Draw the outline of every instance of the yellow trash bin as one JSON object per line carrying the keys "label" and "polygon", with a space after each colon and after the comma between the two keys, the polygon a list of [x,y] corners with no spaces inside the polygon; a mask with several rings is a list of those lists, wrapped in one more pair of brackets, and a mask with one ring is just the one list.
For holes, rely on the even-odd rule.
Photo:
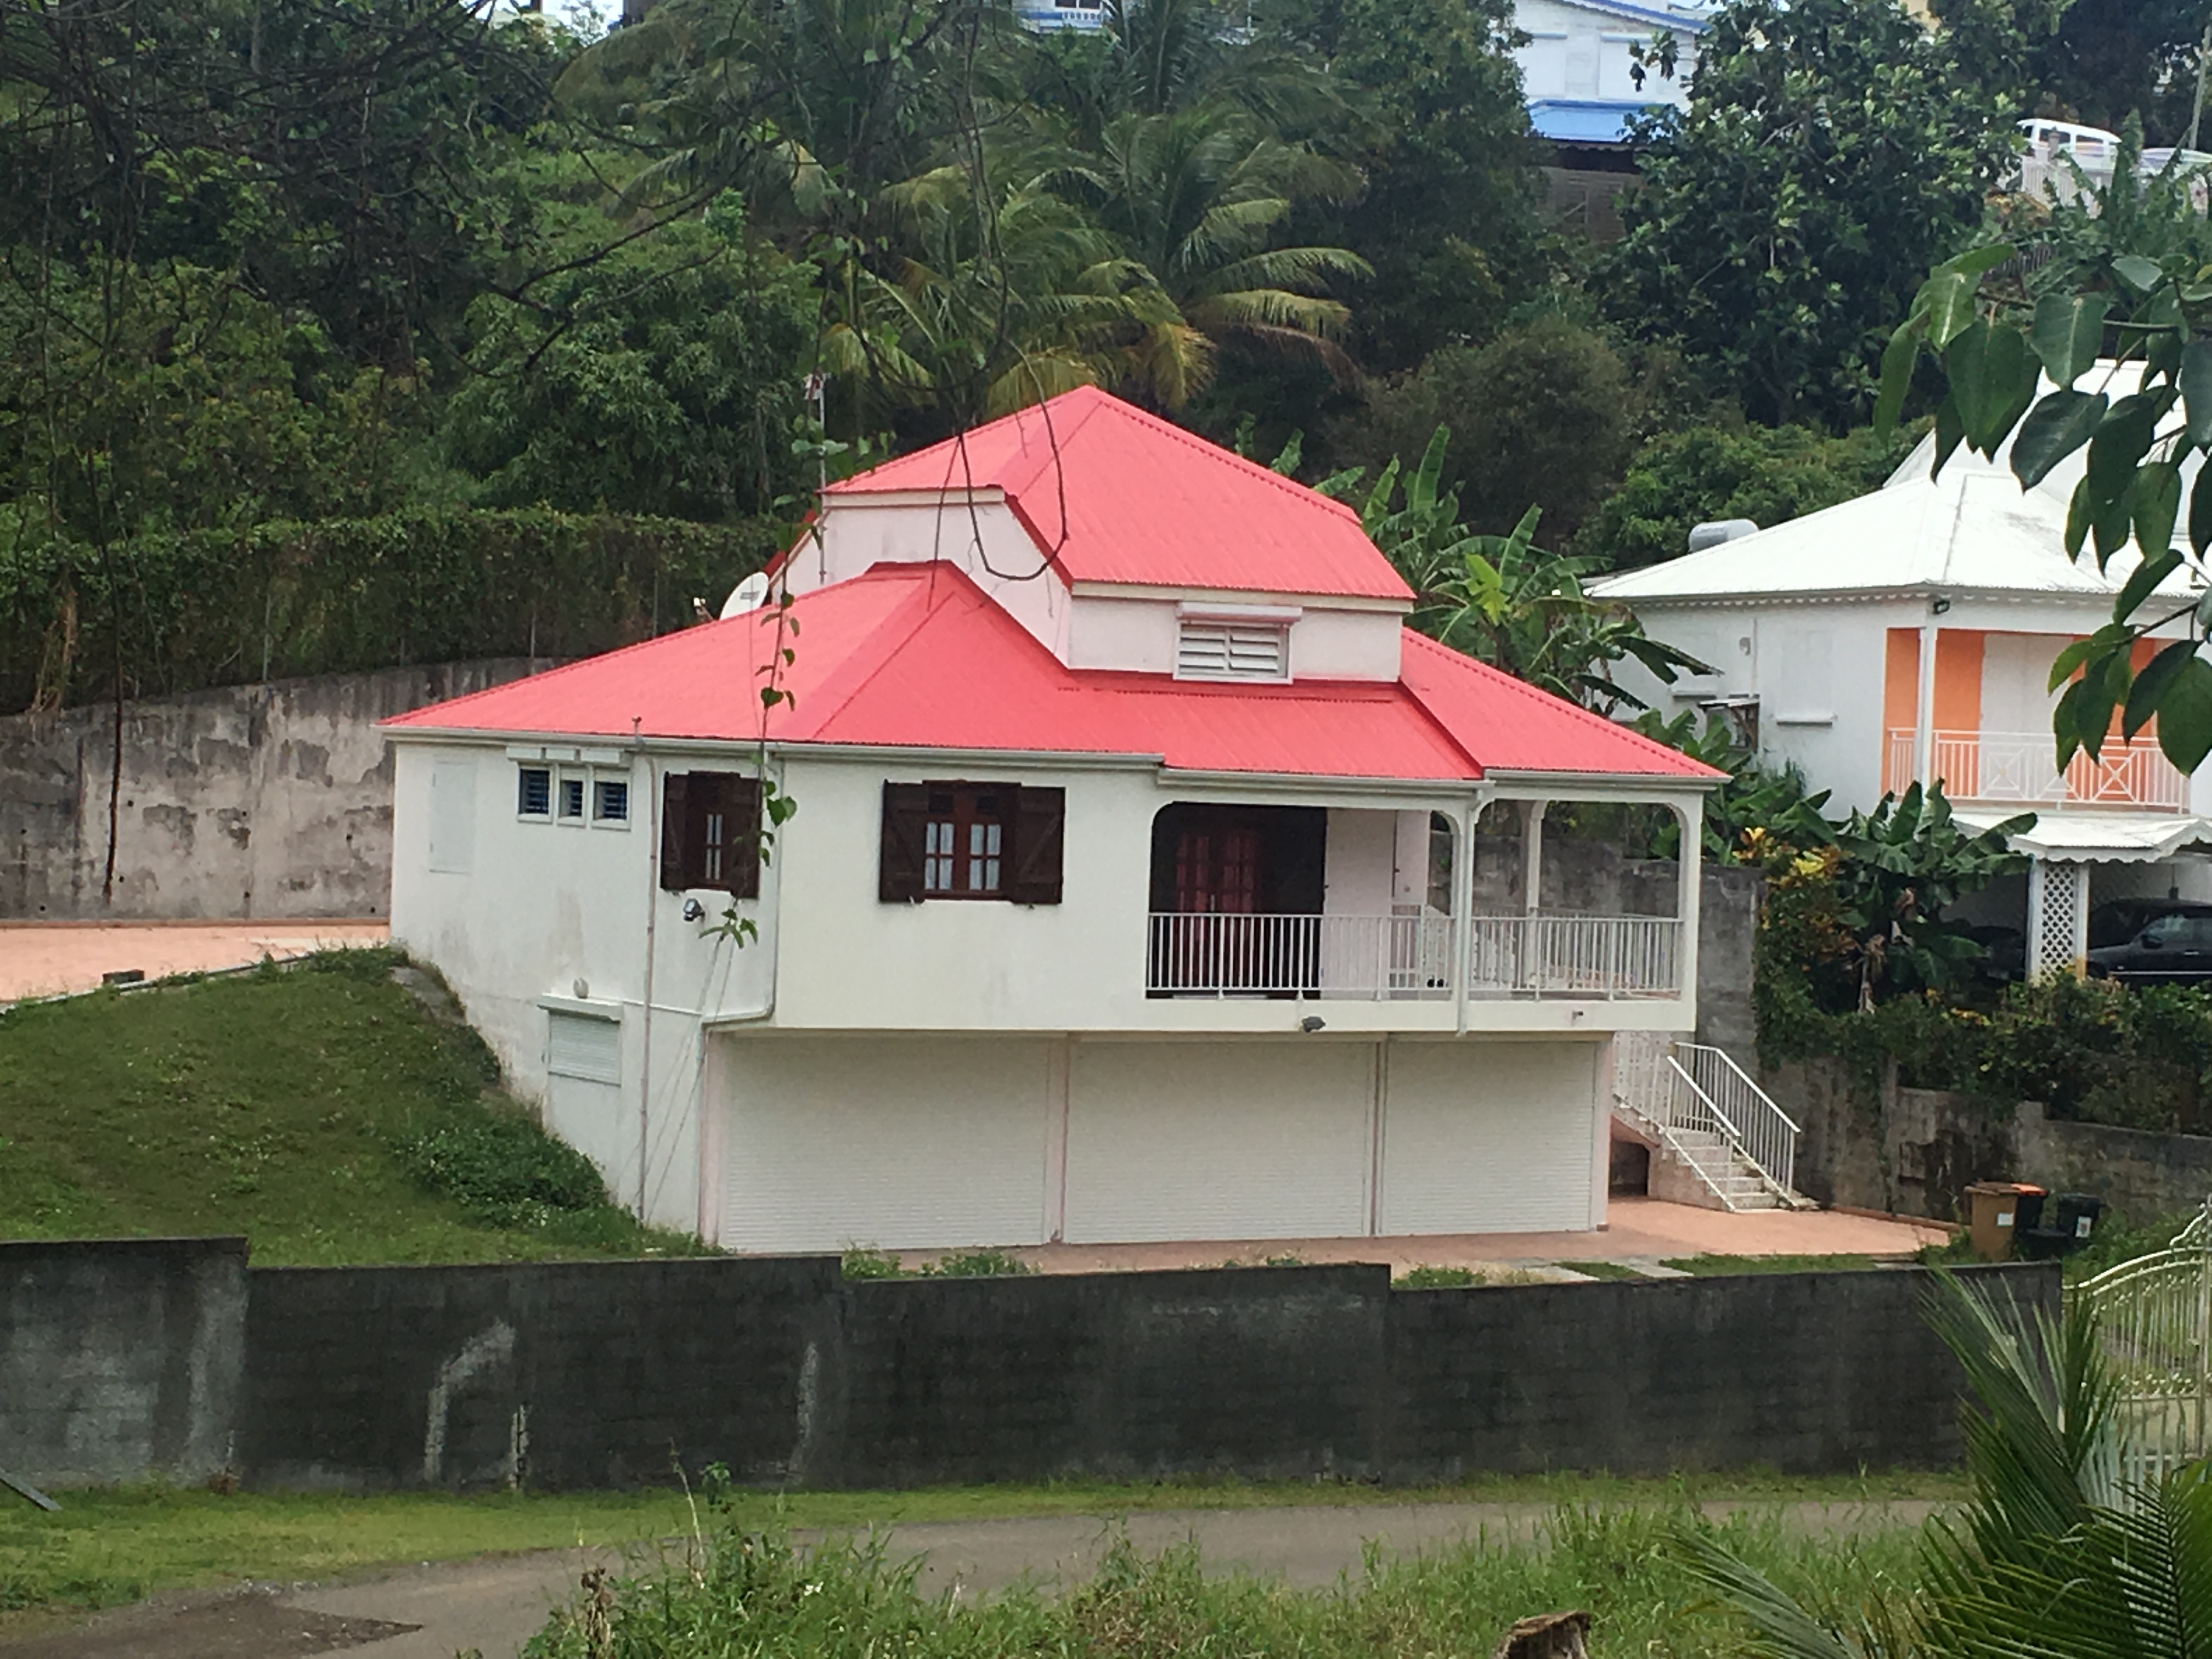
{"label": "yellow trash bin", "polygon": [[1985,1182],[1971,1184],[1966,1190],[1969,1204],[1970,1232],[1975,1255],[1986,1261],[2002,1261],[2013,1257],[2014,1229],[2020,1200],[2026,1196],[2044,1196],[2045,1189],[2029,1183]]}

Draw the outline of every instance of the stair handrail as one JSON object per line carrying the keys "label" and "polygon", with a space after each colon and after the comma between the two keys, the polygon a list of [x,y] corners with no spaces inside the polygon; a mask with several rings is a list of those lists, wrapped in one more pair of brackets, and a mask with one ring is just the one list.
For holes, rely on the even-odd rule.
{"label": "stair handrail", "polygon": [[[1802,1128],[1725,1050],[1713,1045],[1677,1043],[1671,1045],[1667,1060],[1725,1128],[1735,1152],[1782,1196],[1794,1200],[1794,1146]],[[1752,1143],[1676,1057],[1679,1049],[1717,1058],[1734,1077],[1746,1102],[1763,1110],[1780,1131],[1771,1137],[1775,1144],[1765,1157],[1753,1151]],[[1762,1145],[1770,1138],[1761,1135]]]}

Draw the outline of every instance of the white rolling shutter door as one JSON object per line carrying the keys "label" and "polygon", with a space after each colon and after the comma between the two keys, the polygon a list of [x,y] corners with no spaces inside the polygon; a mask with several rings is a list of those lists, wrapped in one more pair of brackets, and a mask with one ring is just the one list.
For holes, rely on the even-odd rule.
{"label": "white rolling shutter door", "polygon": [[1478,1046],[1442,1042],[1392,1043],[1383,1140],[1380,1231],[1386,1234],[1576,1231],[1590,1226],[1595,1175],[1595,1097],[1601,1045],[1591,1042],[1485,1042]]}
{"label": "white rolling shutter door", "polygon": [[890,1249],[1030,1244],[1043,1239],[1049,1044],[1042,1040],[842,1036],[830,1039],[730,1038],[722,1074],[722,1248],[739,1251],[833,1252],[857,1245]]}
{"label": "white rolling shutter door", "polygon": [[1370,1159],[1373,1046],[1303,1040],[1287,1042],[1207,1043],[1085,1042],[1077,1045],[1071,1068],[1065,1236],[1070,1243],[1248,1239],[1358,1235],[1367,1232],[1366,1178]]}

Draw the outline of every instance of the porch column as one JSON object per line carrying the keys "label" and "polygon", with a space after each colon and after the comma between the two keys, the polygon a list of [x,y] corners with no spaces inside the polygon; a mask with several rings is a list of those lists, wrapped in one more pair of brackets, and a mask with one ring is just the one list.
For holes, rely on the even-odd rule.
{"label": "porch column", "polygon": [[1702,889],[1702,797],[1677,809],[1681,829],[1678,864],[1678,915],[1681,931],[1677,957],[1678,994],[1686,999],[1693,997],[1698,988]]}
{"label": "porch column", "polygon": [[1525,803],[1524,842],[1524,914],[1534,917],[1540,910],[1544,820],[1550,803],[1547,800],[1532,800]]}
{"label": "porch column", "polygon": [[2028,908],[2026,944],[2026,973],[2030,981],[2043,981],[2063,974],[2081,972],[2086,957],[2090,892],[2089,866],[2083,862],[2049,860],[2035,856],[2028,872]]}
{"label": "porch column", "polygon": [[1925,784],[1930,781],[1933,756],[1933,708],[1936,679],[1936,663],[1939,628],[1933,620],[1924,623],[1920,629],[1917,675],[1912,780]]}

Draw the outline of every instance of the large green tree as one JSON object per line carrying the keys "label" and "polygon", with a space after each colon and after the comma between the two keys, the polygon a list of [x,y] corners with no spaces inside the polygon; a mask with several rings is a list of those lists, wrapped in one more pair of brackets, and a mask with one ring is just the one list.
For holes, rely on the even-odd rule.
{"label": "large green tree", "polygon": [[1402,370],[1446,343],[1487,340],[1547,276],[1538,207],[1538,151],[1529,138],[1521,78],[1510,51],[1516,40],[1510,0],[1276,0],[1268,26],[1318,53],[1370,120],[1352,154],[1367,175],[1366,191],[1352,203],[1316,211],[1312,239],[1349,246],[1373,264],[1376,277],[1358,296],[1356,341],[1370,367]]}
{"label": "large green tree", "polygon": [[1932,33],[1894,0],[1729,0],[1702,41],[1687,113],[1665,112],[1645,130],[1642,184],[1624,203],[1625,236],[1601,284],[1613,315],[1648,337],[1674,341],[1753,418],[1777,424],[1810,420],[1842,427],[1863,418],[1871,400],[1871,362],[1930,264],[1959,246],[1980,222],[1985,193],[2003,172],[2016,143],[2027,39],[2004,0],[1952,0]]}

